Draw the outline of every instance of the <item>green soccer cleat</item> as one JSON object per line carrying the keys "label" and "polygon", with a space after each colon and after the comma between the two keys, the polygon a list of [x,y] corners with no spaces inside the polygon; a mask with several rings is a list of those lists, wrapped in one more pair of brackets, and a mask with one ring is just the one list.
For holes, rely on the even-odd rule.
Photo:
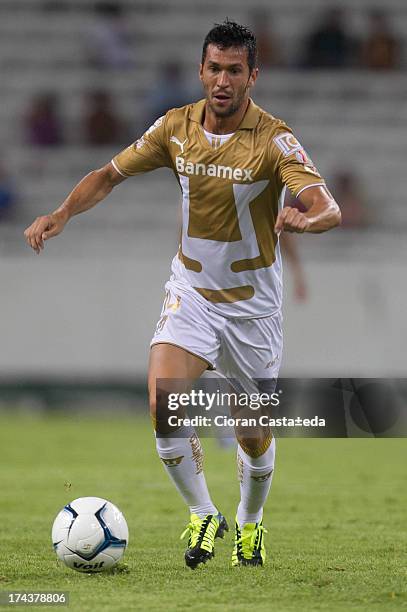
{"label": "green soccer cleat", "polygon": [[189,533],[188,547],[185,553],[185,561],[187,566],[194,570],[200,563],[205,563],[214,556],[214,541],[216,537],[223,538],[224,532],[229,530],[227,522],[224,516],[220,512],[216,515],[206,515],[202,520],[197,514],[191,514],[190,521],[180,538],[182,539]]}
{"label": "green soccer cleat", "polygon": [[262,566],[265,562],[266,556],[266,552],[264,544],[264,535],[268,531],[263,527],[262,520],[258,523],[247,523],[241,530],[236,517],[235,526],[235,543],[232,555],[232,566]]}

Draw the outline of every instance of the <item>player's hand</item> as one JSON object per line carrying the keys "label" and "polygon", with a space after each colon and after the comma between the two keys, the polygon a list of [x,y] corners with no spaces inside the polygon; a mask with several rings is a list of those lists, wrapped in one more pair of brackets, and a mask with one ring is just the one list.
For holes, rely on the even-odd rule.
{"label": "player's hand", "polygon": [[38,254],[44,247],[44,241],[45,241],[61,233],[68,219],[67,215],[61,212],[55,212],[48,215],[37,217],[33,223],[25,230],[24,235],[29,246]]}
{"label": "player's hand", "polygon": [[275,231],[278,235],[282,231],[301,233],[308,231],[309,227],[311,226],[311,222],[304,213],[301,212],[296,208],[288,206],[283,208],[283,210],[279,212],[275,225]]}

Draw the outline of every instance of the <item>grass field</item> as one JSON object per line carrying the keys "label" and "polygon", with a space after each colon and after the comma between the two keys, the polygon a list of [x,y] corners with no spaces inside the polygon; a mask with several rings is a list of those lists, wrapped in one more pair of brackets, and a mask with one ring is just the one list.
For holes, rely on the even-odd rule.
{"label": "grass field", "polygon": [[[91,612],[146,610],[240,611],[375,610],[407,608],[405,559],[407,494],[406,485],[406,440],[363,440],[279,439],[277,450],[277,467],[271,495],[265,513],[265,523],[268,528],[268,564],[263,568],[230,568],[232,535],[217,545],[215,560],[193,572],[185,567],[183,560],[184,543],[178,538],[188,518],[187,512],[157,458],[148,421],[140,418],[54,417],[34,419],[0,415],[0,590],[65,590],[70,592],[70,610]],[[57,562],[51,546],[50,530],[53,519],[61,507],[74,498],[88,495],[104,497],[119,505],[126,516],[130,531],[130,544],[123,563],[114,573],[93,575],[75,573]],[[219,450],[213,440],[204,440],[207,479],[214,499],[232,524],[238,500],[234,451]]]}

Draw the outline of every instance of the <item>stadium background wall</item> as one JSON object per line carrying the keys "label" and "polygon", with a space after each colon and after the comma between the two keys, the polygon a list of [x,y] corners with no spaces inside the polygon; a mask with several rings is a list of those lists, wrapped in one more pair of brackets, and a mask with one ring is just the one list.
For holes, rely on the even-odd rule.
{"label": "stadium background wall", "polygon": [[[160,311],[169,260],[161,243],[159,255],[148,264],[134,256],[123,259],[55,259],[48,253],[29,262],[19,258],[11,258],[0,263],[0,274],[4,288],[8,287],[2,298],[0,369],[2,378],[46,377],[119,378],[142,381],[146,371],[148,347]],[[306,304],[296,304],[291,297],[291,280],[288,272],[285,306],[285,346],[282,373],[289,376],[330,376],[351,374],[358,376],[404,376],[406,347],[405,312],[401,305],[406,302],[406,290],[400,282],[404,269],[403,262],[361,261],[357,263],[312,261],[307,263],[310,296]],[[69,242],[69,228],[61,240]],[[46,246],[56,250],[59,246],[55,243]]]}

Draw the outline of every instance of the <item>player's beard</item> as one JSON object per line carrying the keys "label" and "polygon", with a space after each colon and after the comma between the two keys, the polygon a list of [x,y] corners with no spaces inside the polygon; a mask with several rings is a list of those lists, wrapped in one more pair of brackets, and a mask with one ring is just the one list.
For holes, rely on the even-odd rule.
{"label": "player's beard", "polygon": [[234,115],[247,101],[247,86],[244,86],[240,91],[236,92],[231,100],[231,104],[225,108],[220,108],[213,104],[211,96],[209,96],[207,90],[206,92],[207,102],[209,107],[214,114],[216,116],[220,118],[226,118]]}

